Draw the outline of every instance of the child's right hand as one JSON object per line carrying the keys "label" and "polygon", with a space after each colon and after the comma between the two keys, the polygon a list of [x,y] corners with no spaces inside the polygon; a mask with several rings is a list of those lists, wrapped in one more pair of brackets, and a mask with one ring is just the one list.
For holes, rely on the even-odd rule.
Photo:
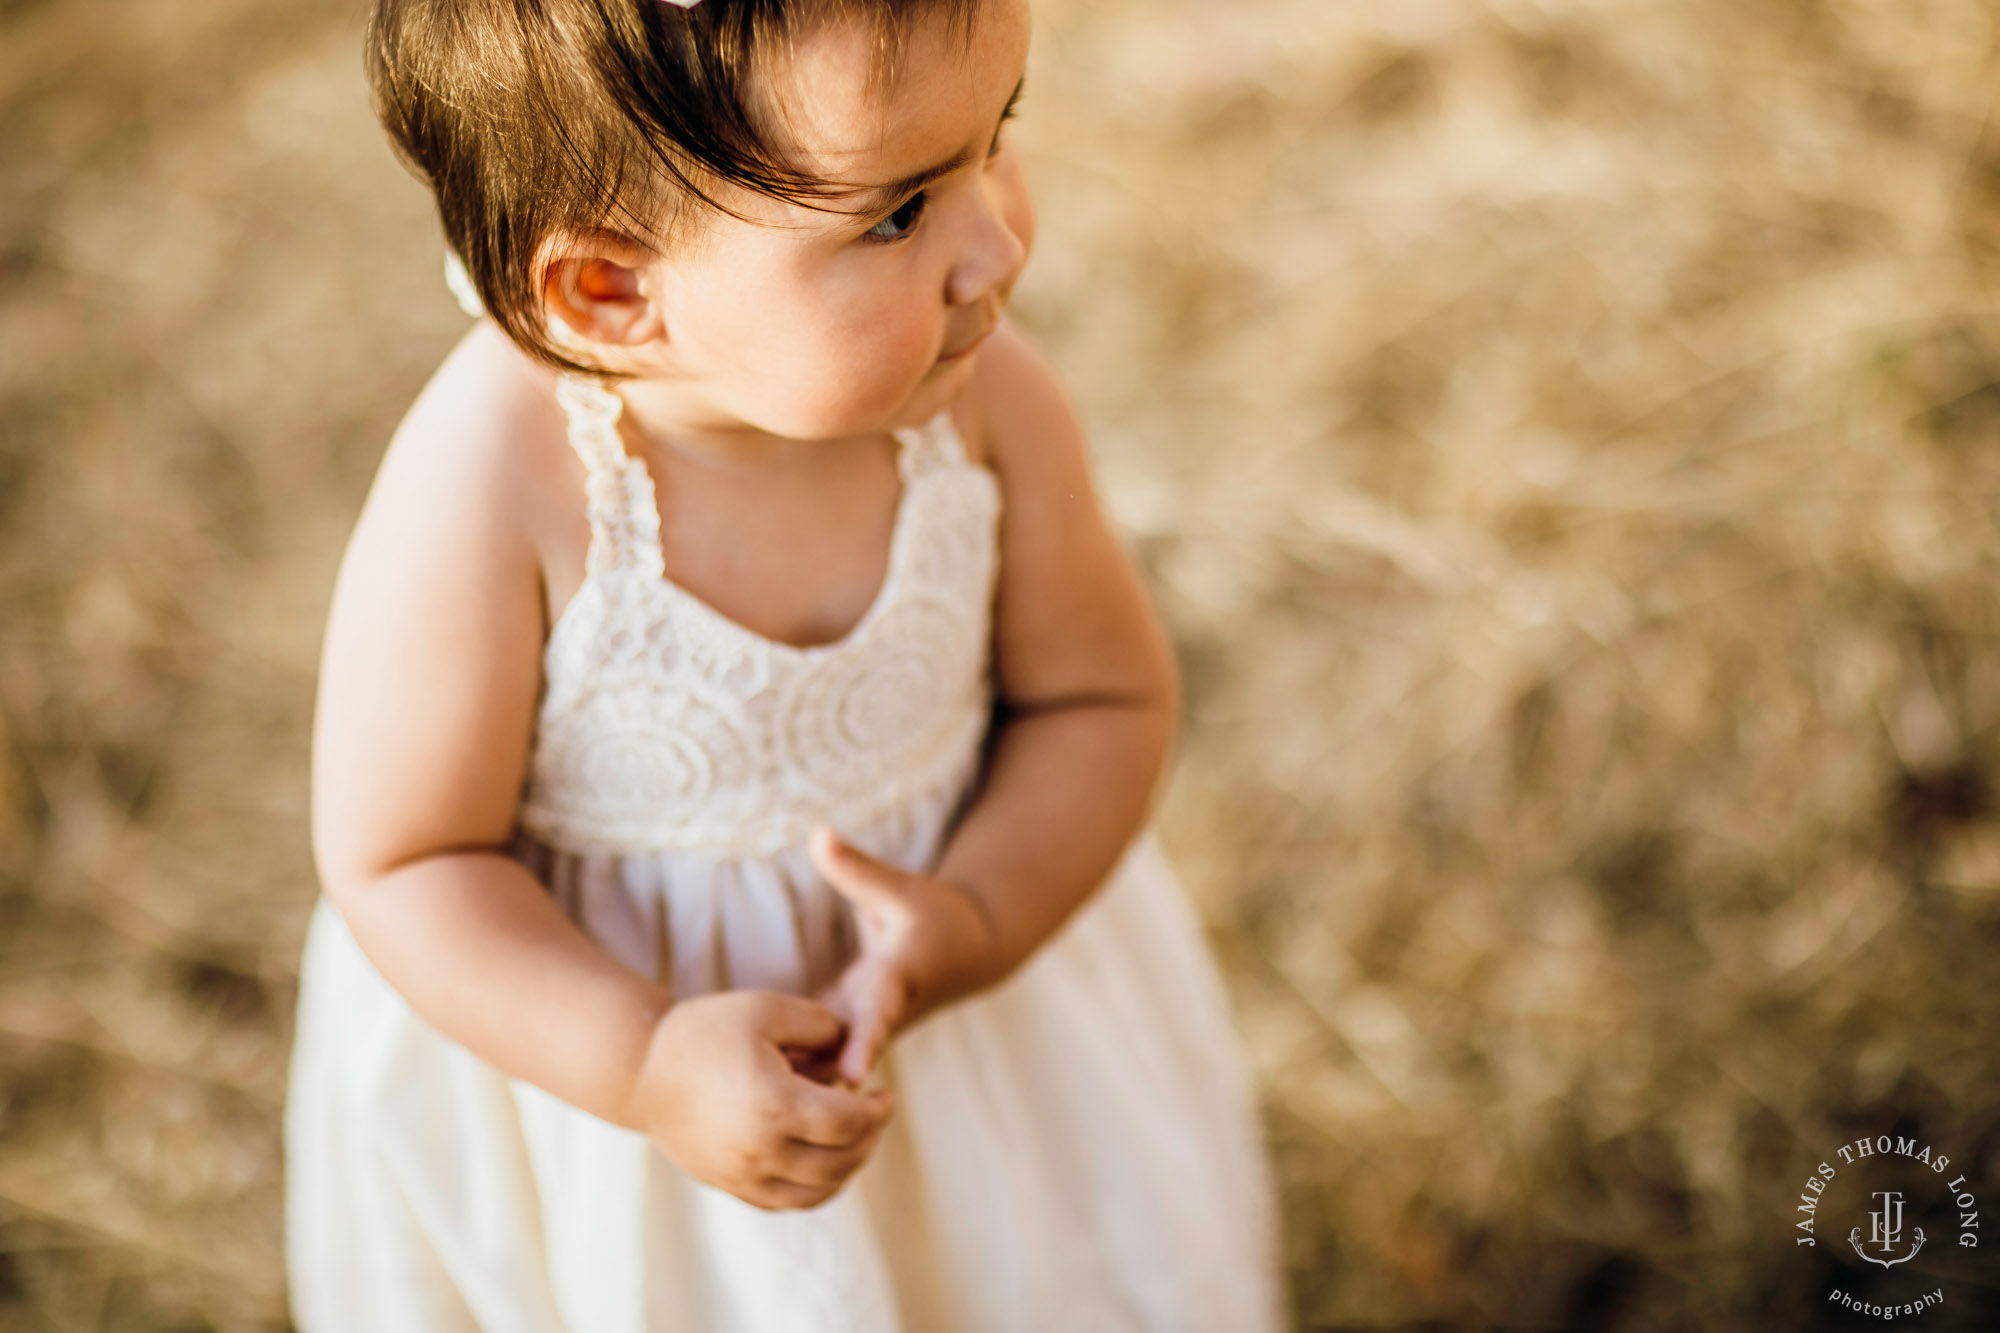
{"label": "child's right hand", "polygon": [[809,998],[767,991],[735,989],[676,1001],[657,1024],[634,1088],[634,1121],[689,1175],[764,1209],[810,1208],[833,1196],[869,1155],[893,1107],[894,1093],[887,1089],[864,1093],[817,1082],[797,1071],[785,1047],[816,1051],[836,1046],[845,1036],[845,1023],[827,1007]]}

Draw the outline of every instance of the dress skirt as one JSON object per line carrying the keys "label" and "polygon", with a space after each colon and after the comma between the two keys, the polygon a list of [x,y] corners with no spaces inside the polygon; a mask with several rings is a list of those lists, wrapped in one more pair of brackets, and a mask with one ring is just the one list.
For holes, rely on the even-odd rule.
{"label": "dress skirt", "polygon": [[[808,1210],[763,1210],[687,1176],[643,1135],[610,1125],[499,1072],[429,1027],[374,970],[327,901],[315,908],[305,952],[287,1119],[287,1259],[295,1320],[303,1333],[1269,1333],[1283,1326],[1275,1205],[1252,1087],[1221,980],[1192,907],[1149,826],[1134,839],[1105,881],[1038,953],[998,987],[933,1013],[892,1041],[877,1068],[899,1099],[874,1153],[833,1197]],[[748,986],[808,995],[832,980],[851,951],[843,903],[807,860],[804,848],[738,861],[677,852],[613,855],[559,851],[520,834],[515,850],[573,916],[616,956],[685,996]],[[931,865],[954,801],[947,788],[842,835],[880,858],[915,869]]]}

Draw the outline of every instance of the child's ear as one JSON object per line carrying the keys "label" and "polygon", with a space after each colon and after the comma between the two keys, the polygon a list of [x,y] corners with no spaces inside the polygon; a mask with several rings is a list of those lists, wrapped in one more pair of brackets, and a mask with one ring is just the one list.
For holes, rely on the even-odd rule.
{"label": "child's ear", "polygon": [[632,347],[657,339],[664,331],[664,323],[645,276],[653,253],[624,238],[602,233],[589,236],[563,236],[550,240],[543,276],[544,303],[554,332],[560,341],[565,328],[580,340],[601,345]]}

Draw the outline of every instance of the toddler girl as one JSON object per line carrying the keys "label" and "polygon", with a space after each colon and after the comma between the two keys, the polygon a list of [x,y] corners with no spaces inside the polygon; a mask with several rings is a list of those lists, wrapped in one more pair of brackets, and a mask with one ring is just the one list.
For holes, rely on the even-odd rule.
{"label": "toddler girl", "polygon": [[1034,235],[1022,167],[1001,128],[1021,95],[1030,24],[1025,0],[380,0],[369,37],[377,107],[401,153],[433,191],[463,280],[486,313],[424,389],[389,446],[342,563],[327,631],[314,740],[313,847],[324,890],[306,944],[287,1122],[287,1252],[296,1322],[305,1333],[1054,1333],[1269,1332],[1281,1322],[1272,1195],[1243,1060],[1199,925],[1146,825],[1179,705],[1170,648],[1094,498],[1077,417],[1042,356],[1002,316]]}

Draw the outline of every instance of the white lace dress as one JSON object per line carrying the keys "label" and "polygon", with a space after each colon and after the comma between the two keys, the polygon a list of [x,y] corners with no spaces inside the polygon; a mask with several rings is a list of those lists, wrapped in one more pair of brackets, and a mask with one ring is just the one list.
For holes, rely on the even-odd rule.
{"label": "white lace dress", "polygon": [[[288,1265],[296,1323],[307,1333],[1272,1333],[1282,1322],[1274,1201],[1243,1057],[1197,920],[1148,828],[1062,930],[1001,986],[933,1014],[892,1042],[878,1067],[899,1103],[872,1156],[835,1196],[812,1210],[764,1211],[690,1178],[646,1140],[503,1075],[427,1026],[377,974],[324,900],[315,911],[305,951],[286,1125]],[[755,635],[665,579],[652,481],[618,439],[616,395],[581,381],[563,382],[572,442],[587,465],[591,544],[585,581],[548,639],[534,753],[514,849],[574,919],[619,959],[686,996],[742,986],[808,994],[837,976],[854,946],[845,905],[807,860],[807,831],[822,820],[874,855],[915,870],[932,866],[976,779],[991,698],[988,641],[1001,491],[993,472],[967,459],[948,415],[899,434],[902,489],[887,579],[864,619],[840,642],[801,649]]]}

